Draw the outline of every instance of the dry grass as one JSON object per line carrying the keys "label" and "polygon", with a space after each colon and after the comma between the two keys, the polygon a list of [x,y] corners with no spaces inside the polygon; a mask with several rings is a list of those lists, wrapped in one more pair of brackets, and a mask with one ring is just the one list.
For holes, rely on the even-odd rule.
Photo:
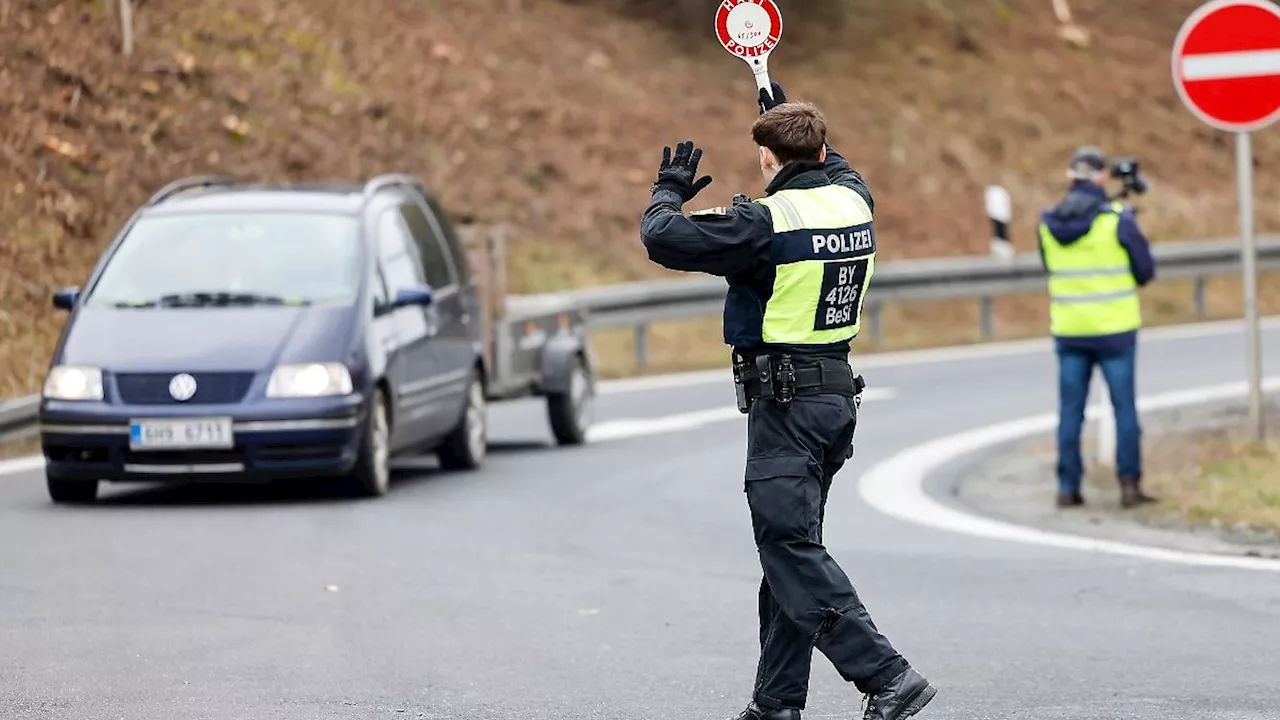
{"label": "dry grass", "polygon": [[1280,440],[1271,439],[1260,445],[1253,445],[1241,428],[1230,428],[1162,438],[1154,443],[1147,456],[1144,482],[1162,501],[1151,513],[1190,524],[1240,531],[1280,532]]}
{"label": "dry grass", "polygon": [[22,457],[38,454],[41,452],[40,439],[34,436],[18,440],[0,442],[0,460]]}

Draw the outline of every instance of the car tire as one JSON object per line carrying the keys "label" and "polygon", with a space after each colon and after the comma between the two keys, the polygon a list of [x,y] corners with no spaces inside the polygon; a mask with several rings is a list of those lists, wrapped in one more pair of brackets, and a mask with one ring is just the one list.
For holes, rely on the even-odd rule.
{"label": "car tire", "polygon": [[580,445],[586,441],[587,432],[593,420],[595,389],[594,379],[589,372],[582,358],[578,355],[571,370],[569,392],[548,395],[547,402],[548,419],[556,442],[560,445]]}
{"label": "car tire", "polygon": [[447,470],[474,470],[480,468],[483,463],[487,450],[487,407],[484,382],[478,372],[473,371],[469,382],[462,416],[454,429],[450,432],[437,452],[442,467]]}
{"label": "car tire", "polygon": [[91,503],[96,500],[99,482],[95,480],[71,480],[60,478],[47,474],[46,478],[48,492],[53,502],[58,503],[76,504]]}
{"label": "car tire", "polygon": [[370,403],[368,415],[363,426],[363,434],[355,466],[347,478],[347,485],[354,495],[364,497],[376,497],[385,495],[389,491],[390,477],[390,447],[391,427],[385,393],[380,389],[376,389]]}

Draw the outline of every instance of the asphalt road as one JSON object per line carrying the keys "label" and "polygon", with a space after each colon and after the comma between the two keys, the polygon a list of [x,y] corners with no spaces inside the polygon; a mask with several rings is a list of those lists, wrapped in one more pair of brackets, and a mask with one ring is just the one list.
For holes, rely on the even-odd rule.
{"label": "asphalt road", "polygon": [[[729,718],[749,697],[757,652],[755,607],[759,573],[741,486],[744,422],[730,411],[733,390],[725,377],[716,383],[647,386],[600,397],[601,441],[578,449],[552,449],[539,405],[517,404],[493,409],[495,451],[479,474],[439,474],[428,463],[409,463],[385,499],[352,503],[311,487],[176,489],[107,487],[97,507],[52,506],[38,473],[0,475],[0,718],[116,719],[471,718]],[[1280,718],[1280,573],[1194,567],[979,538],[921,527],[879,514],[858,499],[856,477],[880,460],[928,439],[1050,410],[1055,402],[1053,355],[1038,349],[969,358],[912,359],[871,365],[863,372],[880,395],[864,404],[855,458],[835,482],[825,535],[882,629],[941,690],[920,718],[1229,720]],[[1143,340],[1139,391],[1151,393],[1244,378],[1243,338],[1238,332]],[[816,653],[808,718],[858,717],[862,700]],[[1267,330],[1267,371],[1280,373],[1280,331]]]}

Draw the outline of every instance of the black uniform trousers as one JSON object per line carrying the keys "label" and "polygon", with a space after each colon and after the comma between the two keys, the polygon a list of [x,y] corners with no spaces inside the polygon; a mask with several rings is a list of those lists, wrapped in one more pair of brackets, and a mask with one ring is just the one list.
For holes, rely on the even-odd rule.
{"label": "black uniform trousers", "polygon": [[753,700],[764,708],[804,708],[807,696],[812,652],[815,647],[831,661],[839,674],[863,693],[875,692],[909,666],[877,629],[847,576],[821,543],[825,506],[833,477],[848,459],[857,420],[857,407],[853,398],[824,394],[795,397],[784,411],[770,396],[753,400],[748,417],[748,447],[744,487],[764,575],[758,595],[761,651]]}

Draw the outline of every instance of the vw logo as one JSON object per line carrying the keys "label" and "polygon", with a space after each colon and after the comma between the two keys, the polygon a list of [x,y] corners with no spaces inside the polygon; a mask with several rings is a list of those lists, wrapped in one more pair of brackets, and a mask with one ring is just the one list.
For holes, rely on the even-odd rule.
{"label": "vw logo", "polygon": [[197,389],[197,385],[194,377],[186,373],[181,373],[173,377],[170,382],[168,387],[171,397],[180,402],[183,402],[193,397]]}

